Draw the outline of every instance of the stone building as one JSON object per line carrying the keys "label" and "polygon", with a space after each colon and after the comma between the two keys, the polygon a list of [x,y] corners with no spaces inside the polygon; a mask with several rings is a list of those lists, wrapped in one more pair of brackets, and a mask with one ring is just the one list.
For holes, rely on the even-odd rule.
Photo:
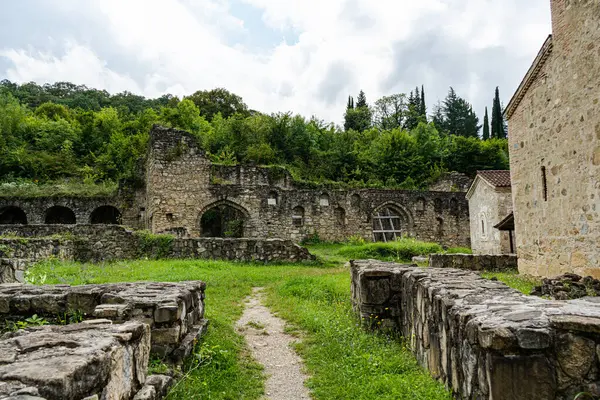
{"label": "stone building", "polygon": [[553,34],[547,39],[505,111],[509,126],[509,141],[514,213],[519,261],[519,270],[523,273],[541,276],[552,276],[567,272],[600,277],[600,26],[600,2],[589,0],[551,0]]}
{"label": "stone building", "polygon": [[512,204],[510,170],[497,170],[495,171],[479,171],[466,196],[468,200],[470,220],[471,246],[474,254],[488,254],[493,255],[514,253],[514,238],[511,231],[501,231],[495,227],[512,213]]}
{"label": "stone building", "polygon": [[86,198],[40,198],[32,199],[0,197],[0,224],[76,224],[117,223],[137,229],[147,229],[155,233],[171,233],[181,238],[214,237],[275,238],[297,241],[312,237],[330,241],[344,241],[355,234],[369,241],[390,241],[403,235],[450,246],[470,246],[468,206],[461,189],[467,187],[464,175],[449,175],[440,185],[452,191],[411,191],[372,189],[342,189],[294,181],[284,168],[246,165],[225,166],[211,163],[197,145],[194,137],[186,132],[155,126],[151,132],[143,184],[138,188],[121,188],[118,194],[110,197]]}

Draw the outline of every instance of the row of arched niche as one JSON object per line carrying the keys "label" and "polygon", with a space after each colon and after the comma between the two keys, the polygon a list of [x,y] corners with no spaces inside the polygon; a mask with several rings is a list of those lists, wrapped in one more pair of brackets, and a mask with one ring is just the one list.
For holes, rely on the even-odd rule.
{"label": "row of arched niche", "polygon": [[[121,224],[121,213],[116,207],[105,205],[93,210],[89,217],[88,221],[78,221],[75,212],[70,208],[63,206],[52,206],[45,211],[43,224],[74,224],[79,223],[102,224]],[[28,217],[24,210],[16,206],[7,206],[0,209],[0,224],[28,224]]]}
{"label": "row of arched niche", "polygon": [[[200,232],[202,237],[243,237],[246,226],[250,218],[248,211],[239,205],[227,200],[223,200],[208,206],[201,211],[200,222]],[[376,208],[371,216],[373,240],[383,242],[392,241],[409,233],[411,228],[411,219],[408,213],[399,205],[392,202],[387,202]],[[292,210],[290,223],[294,227],[302,227],[305,223],[305,208],[297,204]],[[338,228],[344,229],[346,223],[346,212],[344,208],[336,206],[333,212],[335,222]],[[270,192],[268,204],[272,206],[278,205],[277,198],[273,194],[277,192]],[[320,206],[329,206],[329,202],[325,203],[322,196],[320,200]]]}

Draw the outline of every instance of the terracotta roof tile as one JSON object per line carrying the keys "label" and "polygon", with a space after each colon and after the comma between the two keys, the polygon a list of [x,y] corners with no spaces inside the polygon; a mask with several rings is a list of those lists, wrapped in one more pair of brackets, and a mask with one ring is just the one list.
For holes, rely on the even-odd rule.
{"label": "terracotta roof tile", "polygon": [[478,171],[477,174],[483,179],[495,187],[511,187],[510,170],[489,170],[487,171]]}

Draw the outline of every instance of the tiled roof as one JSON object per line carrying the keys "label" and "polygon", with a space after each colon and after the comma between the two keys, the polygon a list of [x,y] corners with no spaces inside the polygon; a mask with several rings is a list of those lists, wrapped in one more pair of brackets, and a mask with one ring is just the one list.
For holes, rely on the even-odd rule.
{"label": "tiled roof", "polygon": [[495,187],[511,187],[510,170],[489,170],[487,171],[477,171],[478,176],[479,176],[490,184]]}

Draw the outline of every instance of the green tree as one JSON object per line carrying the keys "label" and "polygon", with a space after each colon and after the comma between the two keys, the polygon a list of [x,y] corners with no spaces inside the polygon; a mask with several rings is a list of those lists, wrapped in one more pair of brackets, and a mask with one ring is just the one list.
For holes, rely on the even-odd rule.
{"label": "green tree", "polygon": [[386,130],[400,128],[404,125],[404,121],[408,113],[408,106],[406,103],[406,94],[393,94],[395,95],[385,96],[376,101],[373,110],[373,117],[374,125],[381,130]]}
{"label": "green tree", "polygon": [[189,100],[193,101],[200,111],[200,113],[206,120],[211,121],[216,114],[220,113],[224,118],[228,118],[237,113],[247,117],[249,114],[247,105],[243,101],[241,97],[223,88],[217,88],[209,91],[198,91],[187,97]]}
{"label": "green tree", "polygon": [[478,137],[478,133],[480,128],[479,119],[473,111],[471,105],[464,99],[458,96],[453,88],[450,87],[448,94],[441,106],[436,112],[434,119],[437,128],[442,132],[448,135],[455,135],[467,137]]}
{"label": "green tree", "polygon": [[490,130],[489,123],[488,110],[486,106],[485,111],[483,127],[483,140],[487,140],[490,139]]}
{"label": "green tree", "polygon": [[423,122],[427,123],[427,112],[425,98],[424,89],[424,85],[422,85],[421,90],[421,94],[420,101],[421,101],[420,108],[420,115],[422,116],[423,120]]}
{"label": "green tree", "polygon": [[503,139],[507,137],[506,123],[505,122],[502,110],[499,93],[499,89],[497,86],[495,90],[495,95],[493,103],[491,123],[491,137],[496,138]]}
{"label": "green tree", "polygon": [[354,108],[347,108],[344,118],[345,121],[344,126],[346,131],[353,129],[358,132],[362,132],[368,129],[372,126],[372,112],[367,102],[365,93],[361,90],[357,98]]}

